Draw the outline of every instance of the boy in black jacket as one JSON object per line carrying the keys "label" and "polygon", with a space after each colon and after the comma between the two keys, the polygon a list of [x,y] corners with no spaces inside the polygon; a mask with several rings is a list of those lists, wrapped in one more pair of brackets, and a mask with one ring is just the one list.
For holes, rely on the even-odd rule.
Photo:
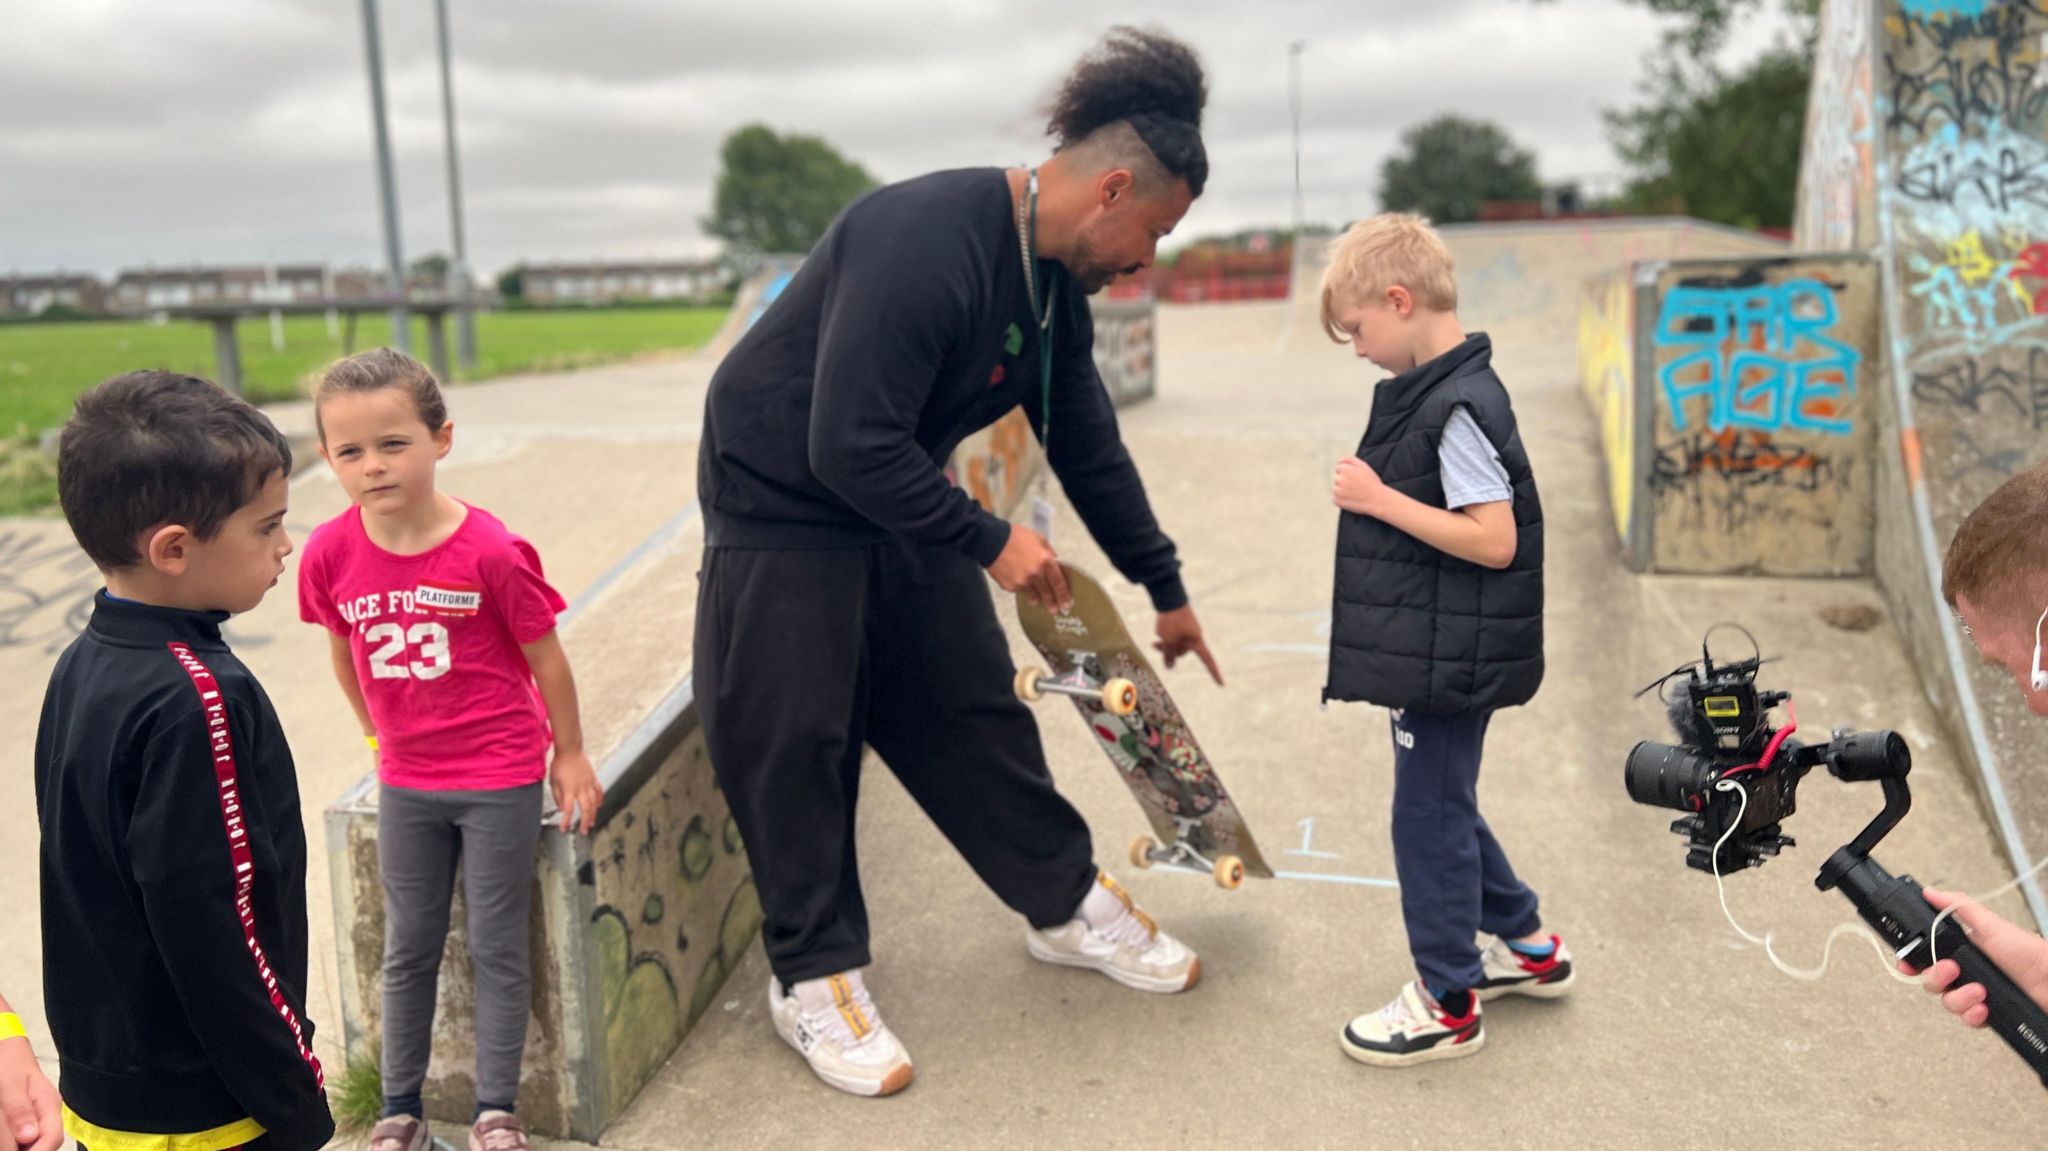
{"label": "boy in black jacket", "polygon": [[190,1151],[316,1149],[334,1134],[310,1022],[304,1015],[307,970],[306,847],[293,761],[268,696],[222,640],[221,624],[255,607],[283,570],[290,447],[262,413],[203,379],[145,370],[109,380],[80,397],[59,442],[59,498],[74,536],[106,578],[87,627],[57,660],[44,701],[35,752],[46,1012],[59,1056],[66,1129],[85,1148],[175,1144]]}
{"label": "boy in black jacket", "polygon": [[[1416,216],[1385,215],[1358,224],[1334,243],[1323,286],[1322,319],[1332,338],[1396,375],[1376,386],[1368,429],[1356,455],[1338,462],[1332,497],[1342,513],[1338,534],[1330,668],[1323,698],[1369,702],[1392,709],[1394,748],[1393,841],[1405,923],[1418,978],[1382,1010],[1354,1018],[1340,1037],[1347,1054],[1370,1065],[1397,1066],[1474,1054],[1484,1043],[1479,1001],[1511,993],[1554,999],[1574,981],[1570,955],[1556,936],[1542,932],[1536,895],[1518,879],[1478,811],[1476,788],[1485,731],[1494,710],[1528,702],[1542,680],[1542,518],[1537,489],[1505,388],[1490,367],[1491,345],[1484,333],[1467,337],[1459,323],[1452,259],[1440,237]],[[1495,937],[1483,952],[1474,939],[1480,932]]]}

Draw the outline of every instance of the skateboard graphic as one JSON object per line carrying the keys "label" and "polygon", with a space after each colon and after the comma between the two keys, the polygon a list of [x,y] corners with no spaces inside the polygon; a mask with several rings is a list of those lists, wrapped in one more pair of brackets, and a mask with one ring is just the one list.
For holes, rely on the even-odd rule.
{"label": "skateboard graphic", "polygon": [[1013,689],[1027,703],[1055,694],[1069,697],[1145,812],[1156,836],[1139,836],[1129,845],[1128,860],[1141,870],[1156,865],[1208,874],[1225,889],[1237,889],[1246,875],[1273,877],[1241,816],[1159,678],[1129,634],[1113,602],[1095,579],[1073,566],[1062,564],[1073,602],[1069,611],[1055,614],[1019,593],[1016,607],[1025,634],[1052,670],[1026,666],[1017,672]]}

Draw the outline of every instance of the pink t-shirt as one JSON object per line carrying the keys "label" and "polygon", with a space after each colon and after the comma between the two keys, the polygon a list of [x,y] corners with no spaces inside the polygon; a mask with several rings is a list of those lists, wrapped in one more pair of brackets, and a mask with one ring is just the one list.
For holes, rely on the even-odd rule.
{"label": "pink t-shirt", "polygon": [[479,790],[521,787],[544,779],[550,735],[544,707],[520,646],[549,634],[566,602],[544,579],[537,551],[488,513],[471,505],[463,522],[446,541],[419,555],[396,555],[375,545],[365,532],[358,506],[318,527],[306,541],[299,566],[300,617],[349,640],[357,673],[379,741],[380,780],[392,786],[428,790]]}

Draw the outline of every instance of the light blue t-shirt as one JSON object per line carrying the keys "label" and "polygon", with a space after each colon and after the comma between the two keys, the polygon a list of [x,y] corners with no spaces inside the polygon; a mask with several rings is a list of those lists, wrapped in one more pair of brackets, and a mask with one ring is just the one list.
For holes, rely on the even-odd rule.
{"label": "light blue t-shirt", "polygon": [[1440,475],[1448,509],[1455,510],[1469,505],[1513,500],[1509,478],[1497,452],[1465,406],[1455,407],[1442,432],[1439,445]]}

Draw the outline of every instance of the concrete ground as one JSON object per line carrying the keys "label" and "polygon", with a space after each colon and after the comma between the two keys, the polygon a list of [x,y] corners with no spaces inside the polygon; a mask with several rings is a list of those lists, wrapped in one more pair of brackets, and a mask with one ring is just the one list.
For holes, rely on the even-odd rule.
{"label": "concrete ground", "polygon": [[[2007,869],[1888,625],[1853,634],[1822,623],[1822,608],[1883,605],[1869,583],[1632,577],[1614,554],[1595,427],[1556,340],[1531,353],[1531,329],[1495,328],[1547,509],[1550,677],[1534,705],[1502,714],[1493,727],[1482,797],[1489,820],[1581,964],[1580,988],[1565,1002],[1503,1001],[1487,1010],[1488,1047],[1479,1057],[1399,1072],[1362,1067],[1340,1053],[1336,1032],[1351,1015],[1382,1006],[1410,974],[1396,892],[1354,881],[1390,878],[1390,742],[1385,714],[1362,705],[1319,709],[1334,522],[1328,475],[1360,436],[1375,375],[1337,348],[1296,337],[1286,357],[1273,355],[1282,307],[1242,306],[1161,313],[1161,396],[1124,414],[1124,429],[1163,522],[1180,543],[1189,589],[1229,683],[1218,689],[1195,669],[1170,673],[1177,699],[1277,867],[1306,875],[1224,892],[1197,876],[1133,873],[1122,856],[1141,814],[1067,706],[1039,710],[1054,773],[1096,829],[1098,861],[1123,877],[1160,922],[1202,951],[1205,981],[1183,997],[1151,997],[1027,959],[1019,921],[991,897],[879,764],[864,784],[860,850],[875,929],[870,989],[919,1064],[917,1085],[893,1100],[859,1101],[824,1088],[773,1034],[765,1012],[766,965],[757,949],[735,975],[724,1000],[602,1142],[624,1148],[813,1146],[877,1141],[904,1147],[1168,1145],[1600,1148],[1719,1147],[1743,1140],[1817,1149],[1947,1140],[2038,1145],[2039,1086],[1994,1038],[1964,1030],[1918,990],[1889,980],[1867,946],[1843,947],[1818,984],[1783,977],[1721,917],[1711,877],[1687,869],[1667,812],[1635,806],[1622,790],[1622,760],[1638,738],[1668,738],[1658,707],[1631,693],[1696,653],[1703,630],[1720,619],[1744,622],[1775,656],[1766,683],[1793,690],[1810,735],[1840,724],[1901,730],[1916,753],[1916,808],[1878,854],[1893,869],[1973,890],[1998,884]],[[1852,914],[1845,900],[1812,888],[1817,865],[1881,806],[1876,790],[1814,775],[1790,830],[1801,846],[1728,884],[1731,909],[1796,965],[1816,965],[1826,931]],[[1055,541],[1068,559],[1109,577],[1102,554],[1063,507]],[[1109,579],[1135,629],[1151,627],[1142,591]]]}

